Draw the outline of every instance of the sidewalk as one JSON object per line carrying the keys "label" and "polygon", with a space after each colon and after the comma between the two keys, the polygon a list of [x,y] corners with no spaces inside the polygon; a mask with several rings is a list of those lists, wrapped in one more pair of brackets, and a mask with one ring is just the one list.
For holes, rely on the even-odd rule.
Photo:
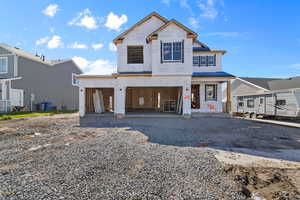
{"label": "sidewalk", "polygon": [[265,123],[269,123],[278,125],[292,127],[296,128],[300,128],[300,123],[292,122],[281,121],[273,120],[257,119],[250,118],[236,117],[237,118],[242,119],[255,121]]}

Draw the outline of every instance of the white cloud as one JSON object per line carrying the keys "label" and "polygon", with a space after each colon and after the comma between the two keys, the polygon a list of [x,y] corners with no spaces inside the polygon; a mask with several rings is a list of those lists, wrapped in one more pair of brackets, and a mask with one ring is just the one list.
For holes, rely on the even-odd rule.
{"label": "white cloud", "polygon": [[61,37],[57,35],[54,35],[48,42],[48,48],[52,49],[56,48],[63,47],[63,44],[61,40]]}
{"label": "white cloud", "polygon": [[98,50],[102,48],[103,46],[103,44],[101,43],[95,43],[97,44],[93,44],[92,47],[94,50]]}
{"label": "white cloud", "polygon": [[82,57],[76,56],[72,58],[73,60],[83,71],[86,70],[87,66],[88,68],[89,63],[90,62],[86,59]]}
{"label": "white cloud", "polygon": [[74,56],[76,57],[73,57],[74,62],[83,70],[85,74],[92,74],[105,75],[113,73],[117,72],[116,71],[116,67],[114,63],[108,60],[100,59],[98,59],[94,61],[89,61],[86,59],[82,57]]}
{"label": "white cloud", "polygon": [[88,48],[87,45],[78,43],[76,40],[75,42],[68,46],[68,48],[77,49],[87,49]]}
{"label": "white cloud", "polygon": [[46,43],[49,39],[49,38],[47,35],[46,37],[38,39],[36,42],[36,45],[41,45]]}
{"label": "white cloud", "polygon": [[55,30],[52,26],[50,29],[50,33],[54,33],[55,31]]}
{"label": "white cloud", "polygon": [[194,17],[190,17],[189,20],[189,24],[194,28],[199,28],[199,21]]}
{"label": "white cloud", "polygon": [[162,0],[161,2],[164,4],[168,5],[169,7],[171,0]]}
{"label": "white cloud", "polygon": [[295,69],[299,69],[300,71],[300,63],[296,63],[298,64],[292,64],[291,67]]}
{"label": "white cloud", "polygon": [[50,4],[49,6],[42,11],[42,13],[50,17],[54,17],[56,13],[58,10],[58,5],[56,4]]}
{"label": "white cloud", "polygon": [[179,2],[181,7],[184,8],[190,8],[190,6],[188,2],[188,0],[180,0]]}
{"label": "white cloud", "polygon": [[116,45],[114,43],[110,42],[109,45],[109,50],[114,52],[117,51]]}
{"label": "white cloud", "polygon": [[74,25],[84,27],[90,30],[97,29],[98,27],[96,18],[92,16],[92,15],[91,11],[87,8],[80,12],[79,12],[77,16],[68,23],[70,25]]}
{"label": "white cloud", "polygon": [[205,18],[211,19],[215,19],[218,15],[219,13],[217,9],[216,8],[216,0],[202,0],[198,3],[198,7],[201,9],[202,13],[203,14],[199,15]]}
{"label": "white cloud", "polygon": [[112,12],[110,12],[107,16],[105,25],[108,29],[113,30],[119,31],[121,26],[125,23],[126,23],[128,19],[126,15],[122,14],[120,17]]}

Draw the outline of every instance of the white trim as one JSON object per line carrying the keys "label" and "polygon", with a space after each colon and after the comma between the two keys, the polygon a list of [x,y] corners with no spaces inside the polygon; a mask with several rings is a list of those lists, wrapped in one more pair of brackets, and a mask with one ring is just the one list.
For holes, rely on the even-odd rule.
{"label": "white trim", "polygon": [[72,85],[75,86],[79,86],[79,83],[74,83],[74,80],[80,81],[79,80],[74,78],[79,75],[75,73],[72,73]]}
{"label": "white trim", "polygon": [[22,79],[22,77],[13,77],[15,78],[10,78],[0,79],[0,83],[2,81],[17,80]]}
{"label": "white trim", "polygon": [[0,70],[0,74],[7,74],[8,72],[8,57],[7,56],[5,57],[0,57],[0,60],[6,60],[6,72],[1,72]]}
{"label": "white trim", "polygon": [[[182,40],[181,42],[179,41],[173,41],[169,42],[165,41],[165,42],[163,40],[162,45],[162,58],[163,62],[182,62],[183,58],[183,54],[184,48],[183,50]],[[180,43],[181,51],[181,58],[178,60],[174,60],[173,57],[173,47],[174,43]],[[170,43],[171,45],[171,60],[165,60],[164,57],[165,57],[164,54],[164,44],[166,44],[166,43]]]}
{"label": "white trim", "polygon": [[252,83],[238,77],[236,77],[236,79],[244,82],[248,84],[258,88],[261,89],[268,91],[271,91],[267,89]]}
{"label": "white trim", "polygon": [[14,76],[17,77],[18,75],[18,56],[16,55],[14,55]]}

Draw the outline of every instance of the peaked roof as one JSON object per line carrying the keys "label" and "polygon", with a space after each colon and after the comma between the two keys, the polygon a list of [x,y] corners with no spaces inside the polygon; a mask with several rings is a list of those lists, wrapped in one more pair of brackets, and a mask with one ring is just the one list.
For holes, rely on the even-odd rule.
{"label": "peaked roof", "polygon": [[241,77],[238,79],[241,79],[254,85],[262,88],[267,90],[271,90],[270,85],[269,87],[269,82],[272,81],[277,80],[281,80],[278,78],[262,78],[246,77]]}
{"label": "peaked roof", "polygon": [[41,56],[35,55],[20,49],[16,47],[11,46],[3,43],[0,43],[0,48],[1,48],[5,49],[13,54],[29,59],[34,61],[39,62],[44,64],[53,66],[56,65],[68,62],[73,62],[74,65],[81,71],[82,71],[76,63],[71,59],[65,59],[53,60],[43,59]]}
{"label": "peaked roof", "polygon": [[116,44],[118,40],[122,40],[125,35],[126,35],[138,26],[149,20],[152,16],[156,17],[162,21],[162,22],[167,23],[168,21],[167,19],[155,12],[153,12],[151,13],[138,22],[122,33],[113,40],[114,43]]}
{"label": "peaked roof", "polygon": [[197,33],[196,33],[182,24],[176,20],[174,19],[172,19],[166,23],[162,26],[158,28],[158,29],[154,31],[150,34],[148,35],[147,39],[151,41],[151,37],[156,35],[161,31],[167,27],[172,24],[174,24],[183,29],[187,32],[189,36],[193,38],[197,38]]}

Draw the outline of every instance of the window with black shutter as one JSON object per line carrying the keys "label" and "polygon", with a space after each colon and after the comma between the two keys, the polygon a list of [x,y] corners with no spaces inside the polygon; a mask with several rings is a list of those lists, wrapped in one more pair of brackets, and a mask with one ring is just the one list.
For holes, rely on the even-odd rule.
{"label": "window with black shutter", "polygon": [[128,46],[127,49],[127,63],[130,64],[143,64],[143,46]]}

